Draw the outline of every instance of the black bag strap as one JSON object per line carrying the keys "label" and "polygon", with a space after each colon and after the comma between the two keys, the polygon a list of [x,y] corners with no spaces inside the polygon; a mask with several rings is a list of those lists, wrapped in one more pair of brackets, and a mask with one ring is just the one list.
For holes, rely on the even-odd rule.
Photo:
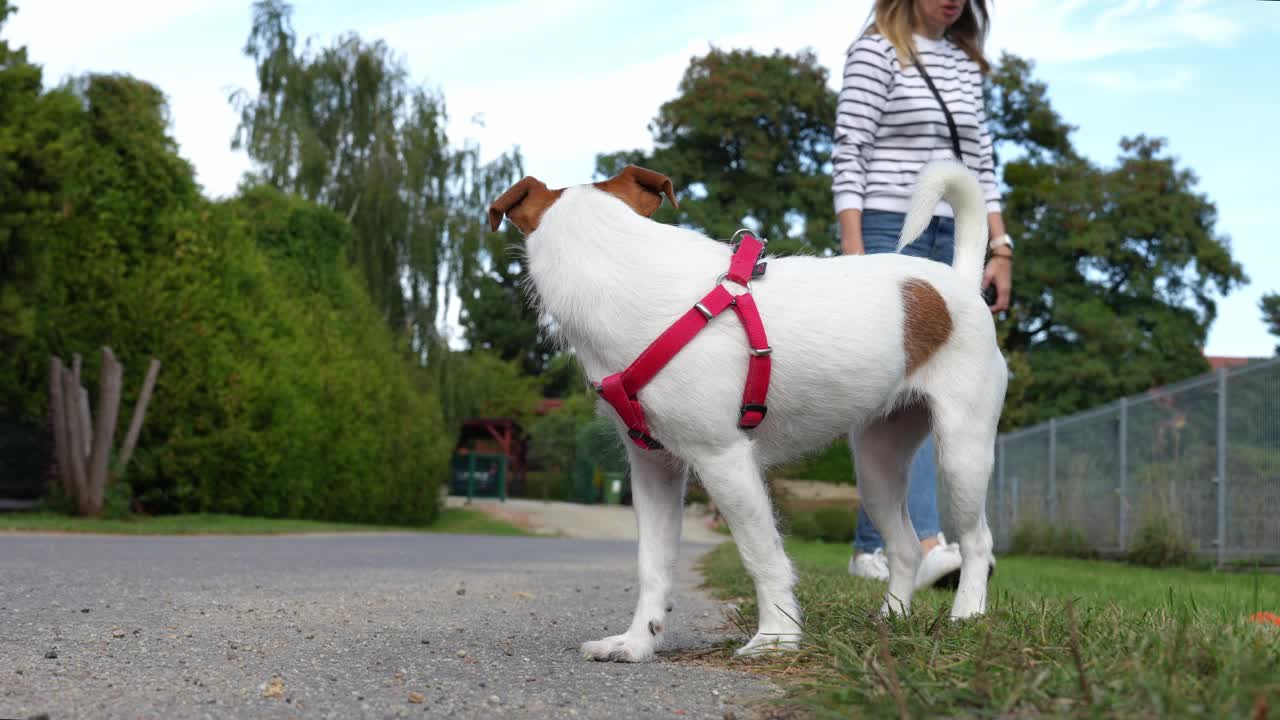
{"label": "black bag strap", "polygon": [[949,130],[952,147],[955,158],[963,164],[964,160],[961,151],[957,127],[953,117],[946,104],[917,54],[914,60],[918,72],[938,102],[943,112]]}

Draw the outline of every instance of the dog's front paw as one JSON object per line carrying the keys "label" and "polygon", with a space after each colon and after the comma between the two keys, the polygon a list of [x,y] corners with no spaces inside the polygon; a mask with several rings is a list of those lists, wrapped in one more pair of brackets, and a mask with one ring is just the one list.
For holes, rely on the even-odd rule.
{"label": "dog's front paw", "polygon": [[583,643],[580,650],[584,656],[597,661],[610,662],[648,662],[654,658],[656,644],[653,637],[638,638],[624,634],[605,638],[601,640]]}
{"label": "dog's front paw", "polygon": [[791,652],[799,649],[801,637],[799,634],[787,633],[776,633],[770,634],[758,633],[745,645],[736,651],[735,656],[746,657],[778,652]]}

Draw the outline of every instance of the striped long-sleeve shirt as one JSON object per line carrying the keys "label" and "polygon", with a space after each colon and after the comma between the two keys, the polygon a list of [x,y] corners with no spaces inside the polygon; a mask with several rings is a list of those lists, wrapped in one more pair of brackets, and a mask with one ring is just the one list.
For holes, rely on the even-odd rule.
{"label": "striped long-sleeve shirt", "polygon": [[[848,52],[838,104],[833,153],[833,190],[836,214],[847,209],[873,209],[906,213],[919,170],[931,160],[954,158],[950,134],[942,109],[912,62],[903,67],[891,43],[880,34],[866,34],[854,42]],[[994,170],[991,138],[987,127],[982,95],[982,77],[976,64],[946,38],[939,41],[916,35],[914,39],[921,60],[956,122],[964,163],[979,176],[989,211],[1000,211],[1000,196]],[[951,217],[952,209],[943,201],[934,214]]]}

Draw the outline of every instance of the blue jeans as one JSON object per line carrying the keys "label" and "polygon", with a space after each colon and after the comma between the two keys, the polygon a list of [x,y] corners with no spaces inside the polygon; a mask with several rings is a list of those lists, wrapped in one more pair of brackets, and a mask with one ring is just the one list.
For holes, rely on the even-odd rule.
{"label": "blue jeans", "polygon": [[[913,458],[908,472],[907,507],[909,517],[918,537],[922,539],[935,536],[942,530],[937,506],[937,470],[933,435],[929,434]],[[895,252],[905,218],[904,214],[866,209],[862,216],[863,241],[866,254]],[[903,254],[926,258],[950,264],[954,253],[954,220],[946,217],[935,217],[920,237],[903,249]],[[853,546],[856,552],[872,552],[883,547],[883,539],[864,509],[860,507]]]}

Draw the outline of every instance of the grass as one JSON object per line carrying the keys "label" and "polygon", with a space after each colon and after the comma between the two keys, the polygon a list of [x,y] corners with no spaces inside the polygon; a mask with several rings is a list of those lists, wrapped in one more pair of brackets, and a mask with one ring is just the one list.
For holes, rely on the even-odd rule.
{"label": "grass", "polygon": [[461,508],[442,508],[439,519],[433,525],[412,527],[358,524],[294,519],[280,519],[214,514],[189,514],[151,517],[139,516],[126,519],[79,518],[51,512],[24,512],[0,513],[0,532],[18,531],[147,535],[203,534],[226,534],[230,535],[355,532],[425,532],[463,534],[509,535],[530,535],[525,531],[508,523],[490,517],[479,511]]}
{"label": "grass", "polygon": [[[1247,618],[1258,610],[1280,612],[1280,575],[1141,569],[1119,563],[1037,557],[1001,557],[991,584],[986,617],[953,623],[946,620],[952,593],[937,591],[917,593],[912,615],[881,620],[873,613],[879,606],[884,585],[847,576],[848,545],[790,541],[787,546],[801,579],[796,590],[805,613],[805,648],[798,654],[748,662],[756,669],[776,670],[788,691],[787,705],[817,717],[1268,717],[1280,708],[1280,627],[1260,625]],[[755,607],[751,585],[733,545],[726,543],[707,556],[703,567],[709,586],[724,598],[740,598],[744,641],[754,630]]]}

